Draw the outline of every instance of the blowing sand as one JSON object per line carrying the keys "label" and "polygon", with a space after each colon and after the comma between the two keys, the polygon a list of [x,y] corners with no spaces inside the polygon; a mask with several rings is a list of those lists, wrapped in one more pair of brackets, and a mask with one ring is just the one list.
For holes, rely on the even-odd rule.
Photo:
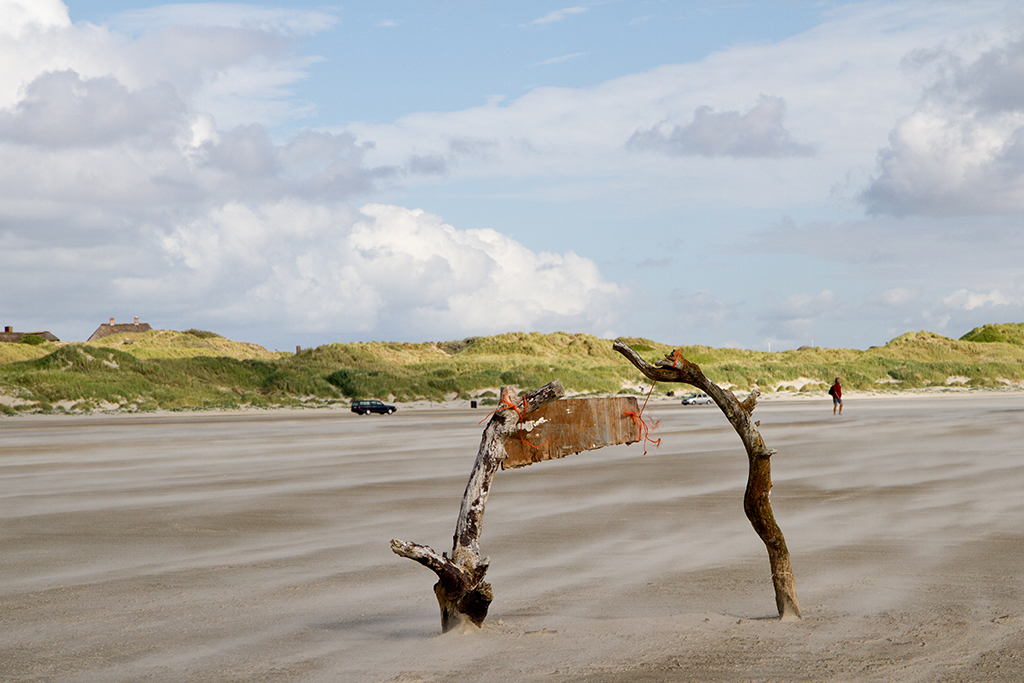
{"label": "blowing sand", "polygon": [[975,395],[935,398],[847,400],[843,417],[833,417],[830,402],[767,402],[756,409],[767,444],[779,451],[773,459],[775,513],[789,543],[804,620],[777,622],[766,553],[741,511],[747,463],[739,440],[716,407],[653,406],[663,444],[644,458],[640,445],[610,448],[498,474],[485,518],[481,547],[490,558],[495,598],[485,629],[441,635],[431,572],[389,552],[393,536],[449,550],[459,504],[479,441],[484,410],[400,410],[395,416],[358,416],[335,410],[69,417],[31,416],[0,419],[0,679],[12,681],[545,681],[977,681],[1018,683],[1024,671],[1024,395]]}

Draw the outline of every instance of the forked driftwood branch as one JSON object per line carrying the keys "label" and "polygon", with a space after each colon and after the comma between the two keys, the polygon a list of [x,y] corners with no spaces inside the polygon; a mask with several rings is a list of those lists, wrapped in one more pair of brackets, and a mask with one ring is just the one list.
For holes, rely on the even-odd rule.
{"label": "forked driftwood branch", "polygon": [[506,456],[505,443],[509,437],[519,432],[521,419],[530,411],[564,396],[563,386],[557,380],[518,399],[512,387],[502,387],[498,405],[506,406],[494,412],[484,430],[477,457],[464,494],[453,542],[452,555],[439,554],[430,547],[394,539],[390,543],[395,554],[417,561],[434,572],[439,577],[434,589],[441,611],[442,631],[447,632],[467,620],[478,627],[482,625],[493,597],[491,586],[482,580],[489,566],[489,558],[480,558],[479,542],[484,511],[493,478]]}
{"label": "forked driftwood branch", "polygon": [[759,393],[756,389],[741,403],[732,392],[717,385],[706,377],[697,365],[682,358],[678,353],[668,356],[652,365],[645,361],[627,345],[617,341],[612,348],[624,356],[648,378],[655,381],[685,383],[696,387],[709,395],[723,412],[741,438],[747,453],[749,462],[748,480],[744,498],[744,510],[755,531],[765,544],[769,557],[778,613],[782,620],[801,619],[788,548],[783,535],[775,520],[769,498],[771,486],[770,459],[776,452],[766,446],[752,417]]}

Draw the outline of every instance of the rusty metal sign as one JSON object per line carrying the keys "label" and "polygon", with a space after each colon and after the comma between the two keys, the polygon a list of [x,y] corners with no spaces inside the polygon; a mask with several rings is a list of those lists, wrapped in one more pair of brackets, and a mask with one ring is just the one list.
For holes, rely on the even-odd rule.
{"label": "rusty metal sign", "polygon": [[501,469],[512,469],[551,459],[558,459],[572,454],[618,444],[628,444],[640,441],[641,431],[638,405],[636,397],[562,399],[549,403],[527,414],[521,422],[519,433],[511,435],[505,443],[506,456]]}

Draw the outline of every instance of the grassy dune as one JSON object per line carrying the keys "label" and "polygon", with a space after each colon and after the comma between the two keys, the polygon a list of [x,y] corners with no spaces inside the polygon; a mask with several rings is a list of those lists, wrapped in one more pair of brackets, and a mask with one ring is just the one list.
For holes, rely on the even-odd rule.
{"label": "grassy dune", "polygon": [[[232,341],[209,332],[156,330],[141,334],[115,335],[93,343],[0,344],[0,412],[186,409],[328,405],[356,398],[378,397],[401,401],[475,398],[492,404],[498,387],[506,384],[529,389],[559,378],[570,392],[578,394],[630,393],[650,384],[611,348],[611,341],[584,334],[512,333],[447,342],[330,344],[293,354],[271,352],[256,345]],[[683,356],[698,364],[716,382],[745,392],[756,385],[765,393],[788,391],[823,394],[835,376],[840,376],[847,391],[947,390],[953,388],[1024,389],[1024,323],[977,327],[958,341],[929,332],[909,332],[882,346],[866,350],[810,348],[773,353],[694,346],[682,347]],[[650,361],[672,352],[673,347],[640,338],[622,338]],[[657,392],[686,391],[686,387],[658,385]]]}
{"label": "grassy dune", "polygon": [[233,341],[211,332],[196,330],[181,332],[169,330],[152,330],[141,334],[133,333],[115,334],[93,343],[96,347],[110,347],[126,352],[140,359],[171,358],[218,357],[232,358],[238,360],[256,359],[261,360],[274,360],[285,354],[269,351],[263,347],[250,343]]}

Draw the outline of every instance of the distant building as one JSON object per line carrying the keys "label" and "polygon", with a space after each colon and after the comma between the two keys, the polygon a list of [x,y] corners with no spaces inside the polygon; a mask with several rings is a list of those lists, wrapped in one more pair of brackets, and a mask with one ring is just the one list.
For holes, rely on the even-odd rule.
{"label": "distant building", "polygon": [[153,328],[147,323],[140,323],[137,315],[132,323],[115,324],[115,318],[110,318],[109,324],[104,323],[91,335],[87,341],[95,341],[111,335],[123,333],[139,333],[149,331]]}
{"label": "distant building", "polygon": [[0,342],[19,343],[25,335],[36,335],[48,341],[60,341],[57,337],[48,331],[24,332],[14,332],[12,326],[5,326],[3,333],[0,333]]}

